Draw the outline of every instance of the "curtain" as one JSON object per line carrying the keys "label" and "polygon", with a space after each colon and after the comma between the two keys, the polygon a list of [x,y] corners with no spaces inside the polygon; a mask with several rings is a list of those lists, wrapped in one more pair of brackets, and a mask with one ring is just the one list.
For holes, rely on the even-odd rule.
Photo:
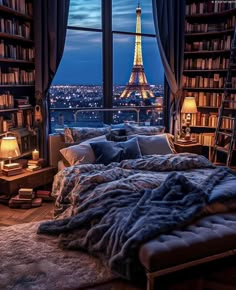
{"label": "curtain", "polygon": [[165,74],[165,78],[168,84],[170,90],[166,104],[166,110],[169,114],[167,127],[171,133],[176,133],[176,128],[180,129],[180,106],[182,91],[182,79],[184,51],[184,33],[185,11],[185,0],[178,1],[174,0],[152,0],[154,21],[160,55],[163,65]]}
{"label": "curtain", "polygon": [[35,94],[36,104],[41,113],[43,122],[36,120],[36,124],[38,122],[40,155],[48,161],[47,157],[48,126],[49,122],[48,117],[48,102],[47,93],[60,62],[63,53],[65,41],[67,24],[69,9],[69,0],[34,0],[34,27],[35,49]]}

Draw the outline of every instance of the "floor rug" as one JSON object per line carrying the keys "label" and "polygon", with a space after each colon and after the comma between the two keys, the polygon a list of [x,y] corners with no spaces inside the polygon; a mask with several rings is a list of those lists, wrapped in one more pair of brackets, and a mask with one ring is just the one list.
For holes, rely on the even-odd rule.
{"label": "floor rug", "polygon": [[23,290],[31,289],[38,290],[80,289],[84,287],[103,283],[112,280],[114,276],[107,267],[101,264],[99,260],[82,252],[76,251],[66,251],[58,247],[57,242],[57,238],[43,235],[37,235],[36,231],[39,224],[38,222],[4,227],[0,227],[0,255],[1,259],[0,266],[0,289]]}

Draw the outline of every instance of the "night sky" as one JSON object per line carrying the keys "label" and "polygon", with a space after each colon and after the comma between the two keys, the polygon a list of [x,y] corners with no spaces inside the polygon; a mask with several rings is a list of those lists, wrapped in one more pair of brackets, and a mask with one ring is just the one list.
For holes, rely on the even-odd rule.
{"label": "night sky", "polygon": [[[68,29],[64,54],[55,78],[52,84],[60,84],[64,85],[68,84],[87,85],[102,85],[102,36],[100,32],[95,32],[73,31]],[[113,67],[114,85],[124,85],[128,82],[133,63],[135,37],[117,34],[113,34]],[[101,0],[71,0],[68,25],[95,28],[101,28],[101,8],[100,6]],[[143,62],[145,71],[149,84],[163,84],[164,73],[159,54],[156,38],[142,37]],[[136,8],[138,4],[138,0],[113,0],[113,31],[122,31],[135,32],[136,26]],[[141,19],[141,28],[143,33],[155,34],[152,12],[151,0],[140,0],[140,6],[142,10]]]}

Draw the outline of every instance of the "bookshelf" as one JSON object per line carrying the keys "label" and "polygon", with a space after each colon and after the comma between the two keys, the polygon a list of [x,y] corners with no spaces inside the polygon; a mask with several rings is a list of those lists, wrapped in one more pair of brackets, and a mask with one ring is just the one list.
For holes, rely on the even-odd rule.
{"label": "bookshelf", "polygon": [[35,104],[34,96],[35,92],[35,65],[34,61],[35,55],[34,46],[33,23],[33,0],[0,0],[0,135],[3,136],[6,134],[16,136],[21,150],[22,156],[25,156],[37,147],[37,138],[33,128],[33,108]]}
{"label": "bookshelf", "polygon": [[[235,24],[236,26],[236,2],[228,1],[201,1],[186,0],[185,31],[184,67],[183,74],[183,97],[188,96],[195,96],[198,112],[192,115],[191,126],[191,131],[194,137],[198,137],[199,142],[205,146],[212,146],[214,141],[214,133],[217,125],[218,113],[224,91],[224,85],[228,69],[231,43]],[[231,91],[231,98],[236,101],[236,68],[234,69],[232,80],[234,85]],[[230,120],[226,120],[222,128],[228,129]],[[228,110],[236,109],[236,104],[229,104]],[[182,113],[182,125],[184,126],[185,115]]]}

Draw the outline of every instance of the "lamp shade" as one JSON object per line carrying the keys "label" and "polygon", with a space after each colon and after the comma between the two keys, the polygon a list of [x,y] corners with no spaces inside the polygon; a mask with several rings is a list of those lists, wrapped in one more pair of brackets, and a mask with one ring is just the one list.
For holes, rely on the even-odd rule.
{"label": "lamp shade", "polygon": [[183,105],[181,111],[181,113],[191,114],[192,113],[197,113],[197,108],[196,104],[195,99],[194,97],[185,97]]}
{"label": "lamp shade", "polygon": [[1,140],[0,153],[2,158],[11,158],[16,157],[20,155],[20,152],[19,147],[17,142],[16,137],[10,136],[6,137],[3,137]]}

